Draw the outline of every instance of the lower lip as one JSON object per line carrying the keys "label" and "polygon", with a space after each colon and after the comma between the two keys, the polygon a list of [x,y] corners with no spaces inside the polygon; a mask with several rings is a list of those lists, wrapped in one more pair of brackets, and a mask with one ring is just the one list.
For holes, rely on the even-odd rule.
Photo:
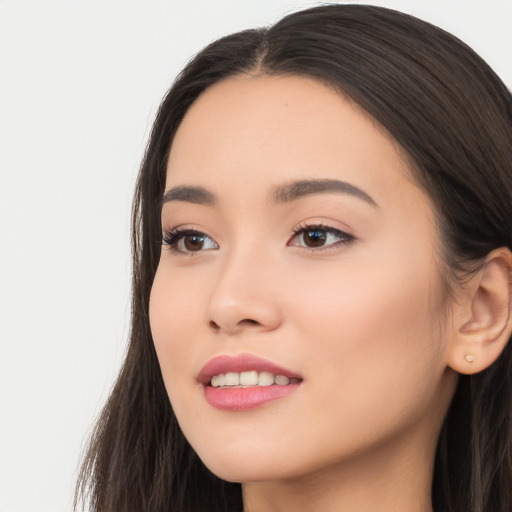
{"label": "lower lip", "polygon": [[206,399],[210,405],[220,410],[235,411],[246,411],[260,406],[271,401],[286,397],[298,389],[300,383],[295,383],[282,386],[277,385],[240,388],[218,388],[207,386],[204,389]]}

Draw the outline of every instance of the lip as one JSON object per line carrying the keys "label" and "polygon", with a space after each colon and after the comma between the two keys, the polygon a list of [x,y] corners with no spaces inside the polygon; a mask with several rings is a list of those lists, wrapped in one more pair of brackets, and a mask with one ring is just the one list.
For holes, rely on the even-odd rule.
{"label": "lip", "polygon": [[[234,356],[223,355],[215,357],[206,363],[197,376],[197,381],[202,384],[206,401],[213,407],[220,410],[236,412],[247,411],[261,406],[269,402],[288,396],[297,390],[303,381],[299,374],[279,366],[269,361],[250,354],[241,354]],[[226,388],[215,388],[209,385],[212,377],[221,373],[250,371],[254,370],[259,372],[267,371],[276,375],[282,375],[299,381],[286,385],[257,386]]]}
{"label": "lip", "polygon": [[254,370],[260,372],[267,371],[275,375],[282,375],[289,378],[302,379],[300,375],[294,372],[279,366],[272,362],[254,355],[248,354],[240,354],[235,356],[223,355],[217,356],[208,361],[200,371],[197,377],[197,381],[206,387],[210,382],[211,378],[215,375],[231,372],[237,373]]}

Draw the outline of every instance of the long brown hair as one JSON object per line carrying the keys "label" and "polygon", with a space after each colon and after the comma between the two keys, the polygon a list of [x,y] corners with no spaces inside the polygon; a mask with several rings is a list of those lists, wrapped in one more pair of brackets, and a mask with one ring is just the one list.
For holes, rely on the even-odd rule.
{"label": "long brown hair", "polygon": [[[208,86],[237,73],[302,74],[327,82],[353,99],[390,132],[407,152],[418,180],[437,208],[445,266],[451,278],[499,246],[512,247],[512,95],[486,63],[461,41],[440,29],[411,16],[384,8],[355,5],[331,5],[293,13],[269,28],[241,32],[216,41],[199,53],[178,77],[160,106],[137,182],[133,211],[133,292],[130,343],[125,361],[110,397],[95,427],[79,478],[76,503],[86,501],[95,512],[166,512],[233,511],[242,509],[240,485],[221,481],[208,471],[182,435],[167,396],[151,336],[148,315],[149,294],[160,256],[161,232],[159,203],[164,191],[166,163],[174,135],[188,108]],[[510,342],[500,357],[489,369],[473,376],[462,376],[444,424],[437,450],[432,498],[435,509],[442,512],[503,512],[512,509],[512,356]]]}

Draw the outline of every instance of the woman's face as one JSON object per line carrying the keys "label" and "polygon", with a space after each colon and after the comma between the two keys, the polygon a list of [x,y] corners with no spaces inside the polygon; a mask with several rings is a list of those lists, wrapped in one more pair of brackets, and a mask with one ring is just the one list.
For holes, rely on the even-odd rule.
{"label": "woman's face", "polygon": [[418,460],[418,451],[431,453],[454,386],[454,374],[446,368],[448,330],[436,249],[438,237],[430,201],[416,184],[396,143],[362,110],[323,83],[304,77],[243,76],[234,77],[210,87],[191,107],[178,130],[169,157],[162,221],[165,240],[151,295],[150,316],[152,332],[167,391],[182,431],[207,466],[223,479],[238,481],[274,480],[301,476],[392,453]]}

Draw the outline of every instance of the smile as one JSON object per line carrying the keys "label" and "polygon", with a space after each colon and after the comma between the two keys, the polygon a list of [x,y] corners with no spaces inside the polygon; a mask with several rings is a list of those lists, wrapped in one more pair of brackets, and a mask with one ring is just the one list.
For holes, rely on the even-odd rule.
{"label": "smile", "polygon": [[225,374],[220,374],[212,376],[210,384],[212,387],[219,388],[245,387],[260,386],[266,387],[274,385],[285,386],[299,381],[296,379],[291,379],[283,375],[275,375],[267,371],[258,372],[252,369],[252,371],[236,372],[229,372]]}
{"label": "smile", "polygon": [[198,382],[202,384],[206,401],[214,408],[225,411],[245,411],[256,408],[270,402],[290,395],[298,389],[303,380],[298,374],[280,367],[269,361],[250,354],[241,354],[233,356],[222,355],[214,358],[205,365],[197,377]]}

